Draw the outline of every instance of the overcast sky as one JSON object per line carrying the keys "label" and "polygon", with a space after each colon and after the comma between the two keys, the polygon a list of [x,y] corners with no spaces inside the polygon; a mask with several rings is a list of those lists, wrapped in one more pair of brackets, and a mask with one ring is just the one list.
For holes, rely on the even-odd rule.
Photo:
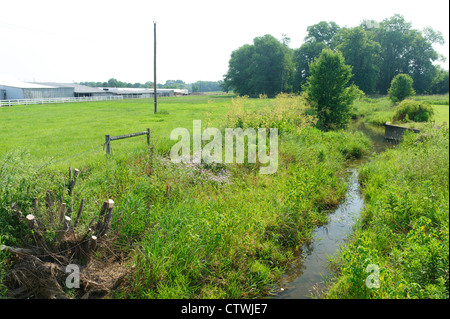
{"label": "overcast sky", "polygon": [[23,81],[55,81],[59,82],[106,81],[112,77],[125,82],[140,82],[153,81],[153,21],[157,21],[157,83],[179,79],[189,83],[199,80],[217,81],[222,79],[227,70],[231,52],[244,44],[251,43],[255,37],[270,34],[281,40],[283,32],[291,39],[290,48],[300,47],[306,34],[306,27],[322,21],[334,21],[340,26],[356,27],[364,18],[380,21],[397,13],[403,15],[407,21],[412,23],[413,28],[420,30],[428,26],[443,33],[446,45],[436,45],[435,49],[448,59],[442,66],[449,70],[449,0],[371,0],[324,0],[310,1],[279,0],[275,1],[257,0],[169,0],[129,0],[125,1],[105,0],[5,0],[0,5],[0,75],[8,75]]}

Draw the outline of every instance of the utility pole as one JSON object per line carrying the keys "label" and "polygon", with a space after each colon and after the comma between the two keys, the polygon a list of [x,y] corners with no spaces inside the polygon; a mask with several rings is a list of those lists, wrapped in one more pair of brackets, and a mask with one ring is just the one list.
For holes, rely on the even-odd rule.
{"label": "utility pole", "polygon": [[154,22],[154,112],[156,115],[157,111],[157,87],[156,68],[156,23],[154,20],[153,24]]}

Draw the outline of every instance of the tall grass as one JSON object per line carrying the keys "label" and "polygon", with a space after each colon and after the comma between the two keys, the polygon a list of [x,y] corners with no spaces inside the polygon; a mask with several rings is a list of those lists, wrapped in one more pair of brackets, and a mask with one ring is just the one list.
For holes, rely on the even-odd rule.
{"label": "tall grass", "polygon": [[[113,135],[148,126],[150,119],[164,119],[151,127],[154,140],[149,148],[144,141],[113,145],[113,154],[107,157],[103,154],[85,157],[75,163],[80,171],[73,198],[68,198],[66,190],[68,162],[63,161],[57,165],[41,167],[35,163],[54,155],[72,144],[69,135],[55,123],[51,134],[63,134],[54,140],[45,153],[43,142],[27,143],[25,138],[16,141],[16,146],[26,145],[30,150],[28,155],[14,153],[15,143],[9,140],[3,142],[9,149],[1,158],[7,173],[0,177],[1,205],[3,212],[1,242],[21,246],[26,237],[19,234],[27,231],[25,225],[15,225],[10,207],[11,201],[19,202],[20,210],[25,214],[30,211],[33,198],[37,198],[40,205],[44,205],[46,191],[51,189],[60,201],[73,201],[76,208],[82,198],[86,198],[80,228],[85,230],[105,199],[112,198],[115,202],[112,227],[117,239],[115,244],[135,267],[120,290],[115,293],[117,298],[251,298],[265,296],[292,259],[295,251],[310,239],[314,227],[326,222],[328,212],[343,199],[345,191],[345,164],[349,158],[358,157],[367,152],[370,144],[367,138],[360,133],[340,132],[322,132],[312,127],[312,121],[298,121],[299,113],[306,106],[296,97],[283,97],[279,99],[258,99],[244,102],[253,104],[255,122],[280,125],[279,166],[276,175],[259,175],[259,164],[188,165],[171,163],[168,154],[173,141],[169,141],[170,129],[177,127],[192,128],[192,119],[203,119],[208,126],[219,125],[225,126],[226,114],[235,107],[229,97],[193,99],[166,100],[159,106],[169,114],[143,116],[147,106],[141,105],[144,101],[103,105],[97,104],[85,105],[83,125],[71,105],[47,106],[31,111],[30,115],[43,119],[51,116],[53,110],[58,110],[58,117],[68,118],[59,124],[78,123],[70,129],[73,136],[85,135],[88,144],[98,140],[107,131]],[[117,114],[116,125],[96,130],[95,125],[101,112]],[[36,130],[36,140],[45,135],[45,130],[30,122]],[[11,125],[9,134],[14,137],[18,130]],[[8,109],[9,118],[16,116],[13,109]],[[26,114],[24,109],[16,109],[17,114]],[[279,117],[279,112],[291,115]],[[272,116],[273,121],[267,123],[268,116]],[[235,127],[238,122],[227,122]]]}
{"label": "tall grass", "polygon": [[[353,117],[358,118],[364,118],[365,122],[376,125],[382,126],[387,122],[393,122],[396,112],[402,107],[398,104],[394,105],[387,97],[370,98],[366,97],[355,102],[353,113]],[[431,105],[434,115],[428,121],[434,122],[438,125],[442,125],[444,122],[449,123],[448,114],[449,114],[448,107],[449,96],[447,95],[416,96],[410,99],[413,101],[417,101],[422,103],[425,105]],[[413,120],[415,119],[410,117],[409,120]]]}
{"label": "tall grass", "polygon": [[[449,284],[449,193],[448,189],[449,163],[449,135],[447,129],[428,128],[422,135],[408,134],[398,148],[389,150],[379,155],[361,168],[360,175],[365,201],[365,207],[360,221],[349,243],[333,263],[337,274],[326,296],[330,298],[448,298]],[[366,268],[370,263],[380,268],[379,276],[380,282],[379,288],[369,288],[365,283],[370,274],[366,272]]]}

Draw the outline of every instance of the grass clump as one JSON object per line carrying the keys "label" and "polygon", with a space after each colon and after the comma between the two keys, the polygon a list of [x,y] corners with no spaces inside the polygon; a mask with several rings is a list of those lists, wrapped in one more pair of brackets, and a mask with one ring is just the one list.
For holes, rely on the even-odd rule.
{"label": "grass clump", "polygon": [[434,109],[427,103],[417,101],[409,100],[404,100],[395,108],[395,112],[393,118],[394,122],[407,122],[411,121],[420,122],[430,122],[434,114]]}

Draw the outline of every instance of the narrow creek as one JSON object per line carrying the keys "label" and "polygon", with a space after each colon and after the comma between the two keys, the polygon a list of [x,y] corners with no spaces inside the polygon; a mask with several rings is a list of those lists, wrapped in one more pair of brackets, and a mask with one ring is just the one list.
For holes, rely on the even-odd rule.
{"label": "narrow creek", "polygon": [[[330,274],[330,270],[328,266],[329,257],[334,256],[345,242],[352,230],[353,226],[359,217],[364,205],[364,200],[360,190],[358,175],[358,166],[368,159],[366,158],[350,164],[347,171],[349,175],[348,180],[348,189],[344,200],[329,216],[327,224],[320,226],[315,229],[311,243],[302,247],[301,251],[294,261],[283,275],[277,287],[281,287],[274,296],[275,299],[301,299],[312,298],[315,292],[323,283]],[[373,145],[373,152],[378,153],[394,145],[390,142],[384,139],[384,128],[366,124],[362,120],[352,122],[350,130],[356,130],[364,132],[372,141]]]}

